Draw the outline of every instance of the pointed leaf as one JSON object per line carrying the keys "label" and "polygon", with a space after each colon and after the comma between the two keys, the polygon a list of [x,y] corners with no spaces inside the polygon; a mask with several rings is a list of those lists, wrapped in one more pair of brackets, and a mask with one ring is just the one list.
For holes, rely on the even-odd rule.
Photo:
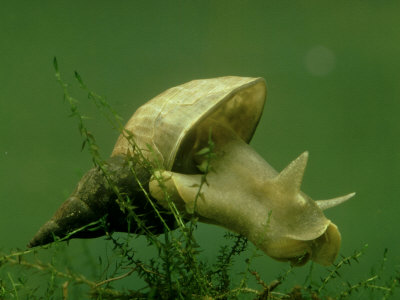
{"label": "pointed leaf", "polygon": [[53,65],[56,72],[57,74],[59,70],[58,68],[58,64],[57,59],[55,56],[53,60]]}
{"label": "pointed leaf", "polygon": [[84,84],[82,79],[80,75],[77,71],[74,71],[74,73],[75,77],[80,84],[82,88],[83,87],[84,89],[85,85],[86,84]]}
{"label": "pointed leaf", "polygon": [[195,155],[200,155],[198,156],[204,155],[210,153],[210,148],[206,147],[204,148],[203,148],[197,152],[196,151]]}

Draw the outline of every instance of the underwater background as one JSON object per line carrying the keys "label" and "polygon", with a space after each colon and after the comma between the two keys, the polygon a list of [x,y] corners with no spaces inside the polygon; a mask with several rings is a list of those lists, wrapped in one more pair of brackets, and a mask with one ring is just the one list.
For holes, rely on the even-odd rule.
{"label": "underwater background", "polygon": [[[251,144],[271,165],[280,170],[305,150],[311,153],[301,189],[314,199],[326,199],[352,192],[358,193],[353,199],[325,213],[338,226],[342,236],[341,254],[347,256],[369,244],[358,264],[345,271],[358,279],[383,262],[383,252],[387,249],[387,273],[400,269],[400,236],[399,232],[400,208],[400,3],[396,1],[139,1],[75,1],[24,1],[2,2],[0,13],[0,250],[6,253],[16,249],[23,249],[42,224],[47,221],[73,190],[80,177],[93,166],[89,153],[81,150],[82,142],[75,119],[69,117],[69,108],[63,101],[63,93],[54,76],[53,58],[57,57],[61,74],[78,99],[81,111],[88,117],[87,125],[96,138],[104,158],[109,157],[118,134],[79,88],[73,73],[77,70],[90,89],[103,96],[126,121],[139,106],[166,89],[194,79],[233,75],[266,78],[268,93],[264,112]],[[223,239],[224,229],[200,223],[196,232],[204,259],[212,262]],[[104,237],[92,240],[72,240],[65,249],[69,264],[78,264],[82,250],[89,251],[95,256],[106,249]],[[288,264],[275,261],[264,255],[255,258],[255,267],[268,283],[288,268]],[[302,284],[308,266],[297,269],[289,278],[290,284]],[[146,252],[146,240],[137,238],[138,251]],[[316,273],[324,267],[314,266]]]}

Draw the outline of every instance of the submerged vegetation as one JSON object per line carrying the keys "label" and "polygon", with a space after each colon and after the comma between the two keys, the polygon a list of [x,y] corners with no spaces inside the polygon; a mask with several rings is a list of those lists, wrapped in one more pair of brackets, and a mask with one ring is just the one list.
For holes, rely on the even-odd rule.
{"label": "submerged vegetation", "polygon": [[[335,265],[324,269],[324,275],[316,274],[313,263],[309,264],[306,276],[298,281],[304,283],[292,286],[284,283],[299,270],[285,264],[287,270],[281,274],[277,274],[274,280],[266,282],[254,262],[260,251],[249,245],[245,237],[230,233],[226,233],[214,261],[210,262],[201,254],[206,245],[200,245],[196,238],[197,218],[185,219],[170,200],[165,190],[165,197],[169,205],[169,211],[162,211],[148,194],[140,181],[137,181],[155,213],[150,215],[159,218],[163,234],[155,235],[149,226],[148,215],[137,214],[135,208],[135,200],[120,192],[116,186],[112,187],[121,210],[125,212],[129,226],[136,226],[135,234],[120,234],[111,232],[105,217],[76,230],[104,230],[106,251],[97,256],[83,241],[79,250],[79,257],[68,253],[72,249],[64,242],[77,233],[73,232],[61,239],[55,237],[55,242],[49,245],[26,250],[17,250],[10,253],[0,253],[0,299],[80,299],[84,298],[99,299],[297,299],[359,299],[362,294],[363,299],[392,299],[398,291],[400,278],[400,268],[387,274],[388,250],[384,250],[382,261],[372,264],[373,270],[362,278],[352,280],[345,275],[349,268],[357,268],[356,263],[366,264],[362,259],[367,246],[347,256],[342,256]],[[107,161],[102,158],[94,136],[86,126],[84,116],[79,109],[79,102],[71,96],[69,87],[62,79],[55,59],[54,64],[57,80],[62,87],[65,101],[69,107],[72,117],[76,118],[82,139],[82,149],[86,148],[90,152],[94,165],[100,170],[107,181],[111,182],[107,169]],[[124,131],[122,119],[111,107],[104,98],[93,92],[86,86],[79,74],[75,72],[75,77],[79,85],[114,128],[126,136],[134,146],[134,141],[130,132]],[[212,171],[213,144],[211,131],[207,147],[197,153],[207,158],[201,167],[205,172],[199,185],[197,197],[201,197],[201,189],[207,182],[207,173]],[[130,159],[140,164],[154,175],[154,166],[138,152]],[[148,245],[143,249],[137,248],[138,239],[142,239],[141,243]],[[164,217],[171,217],[174,221],[174,229]]]}

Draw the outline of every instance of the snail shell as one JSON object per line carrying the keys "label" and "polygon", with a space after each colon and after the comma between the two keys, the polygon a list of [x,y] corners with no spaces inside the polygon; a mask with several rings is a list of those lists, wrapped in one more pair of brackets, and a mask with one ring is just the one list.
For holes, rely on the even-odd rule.
{"label": "snail shell", "polygon": [[[333,262],[339,251],[341,238],[337,226],[325,217],[322,210],[339,204],[352,197],[355,193],[329,200],[315,201],[299,190],[308,158],[306,151],[279,173],[274,169],[248,145],[253,135],[262,113],[266,97],[266,82],[261,78],[227,76],[211,79],[195,80],[167,90],[140,107],[126,124],[125,131],[118,139],[112,153],[109,165],[112,170],[114,184],[123,189],[131,198],[135,206],[141,207],[141,212],[146,211],[146,204],[139,188],[126,168],[127,161],[134,159],[139,151],[158,171],[151,175],[148,170],[143,170],[139,179],[159,205],[169,208],[164,196],[166,189],[182,214],[198,216],[201,221],[222,226],[247,237],[268,255],[278,260],[289,261],[295,265],[302,265],[310,259],[326,266]],[[115,208],[115,197],[104,179],[94,175],[97,171],[90,171],[88,176],[94,180],[82,179],[73,195],[31,241],[30,247],[49,242],[53,234],[62,235],[72,231],[75,223],[81,225],[101,217],[113,206],[112,213],[106,217],[110,228],[117,231],[128,231],[121,221],[128,217]],[[210,137],[215,147],[212,161],[200,154],[210,145]],[[199,197],[199,187],[203,176],[205,163],[212,165],[207,175],[207,185],[203,186]],[[148,219],[155,233],[162,231],[154,216]],[[91,237],[91,233],[85,232],[73,237]],[[141,170],[141,166],[134,162],[134,169]],[[66,221],[72,214],[74,222]],[[86,195],[82,190],[89,191]],[[127,138],[127,131],[131,137]]]}
{"label": "snail shell", "polygon": [[[145,157],[151,161],[156,161],[166,170],[176,170],[184,173],[191,172],[198,172],[192,160],[192,156],[196,149],[193,149],[193,133],[200,128],[200,124],[206,120],[213,119],[235,131],[241,139],[248,143],[251,139],[262,114],[266,95],[265,81],[261,78],[227,76],[218,78],[198,80],[194,80],[165,91],[137,109],[124,128],[131,132],[138,147],[142,150]],[[133,152],[131,142],[122,135],[118,139],[111,156]],[[204,131],[203,134],[208,138],[208,131]]]}

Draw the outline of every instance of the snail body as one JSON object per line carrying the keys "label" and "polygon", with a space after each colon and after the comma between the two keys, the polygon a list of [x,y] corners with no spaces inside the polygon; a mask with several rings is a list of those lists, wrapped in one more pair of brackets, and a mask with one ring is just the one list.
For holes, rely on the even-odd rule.
{"label": "snail body", "polygon": [[[140,200],[140,189],[131,182],[132,178],[123,166],[127,160],[139,152],[157,171],[151,174],[144,170],[138,178],[158,205],[168,210],[165,192],[169,194],[171,199],[184,216],[196,215],[200,221],[218,225],[245,236],[268,255],[278,260],[290,262],[294,265],[301,265],[311,260],[324,265],[332,264],[340,249],[341,237],[336,225],[324,216],[323,209],[335,206],[352,197],[355,193],[329,200],[315,201],[301,191],[300,187],[308,158],[306,151],[279,173],[248,145],[253,135],[262,114],[266,97],[266,82],[261,78],[227,76],[211,79],[195,80],[167,90],[140,107],[126,124],[125,131],[130,133],[129,138],[125,134],[121,134],[111,154],[111,160],[119,162],[113,165],[113,176],[115,184],[132,196],[134,203],[145,206],[145,201]],[[103,182],[97,180],[99,188],[95,193],[83,197],[78,188],[86,185],[87,180],[80,183],[73,197],[77,201],[91,200],[85,202],[86,215],[82,214],[83,209],[73,210],[75,219],[97,219],[109,208],[115,206],[115,198]],[[70,200],[61,207],[63,212],[54,216],[47,227],[41,230],[30,245],[35,246],[50,240],[42,237],[54,234],[54,224],[65,224],[71,213],[65,213],[74,201]],[[117,231],[127,231],[120,219],[127,216],[114,208],[109,220],[110,226]],[[204,155],[211,140],[214,146],[212,159]],[[205,174],[208,182],[198,191]],[[156,233],[161,231],[158,225],[153,227]],[[68,224],[67,231],[71,231],[73,226]],[[211,167],[204,170],[205,165]]]}

